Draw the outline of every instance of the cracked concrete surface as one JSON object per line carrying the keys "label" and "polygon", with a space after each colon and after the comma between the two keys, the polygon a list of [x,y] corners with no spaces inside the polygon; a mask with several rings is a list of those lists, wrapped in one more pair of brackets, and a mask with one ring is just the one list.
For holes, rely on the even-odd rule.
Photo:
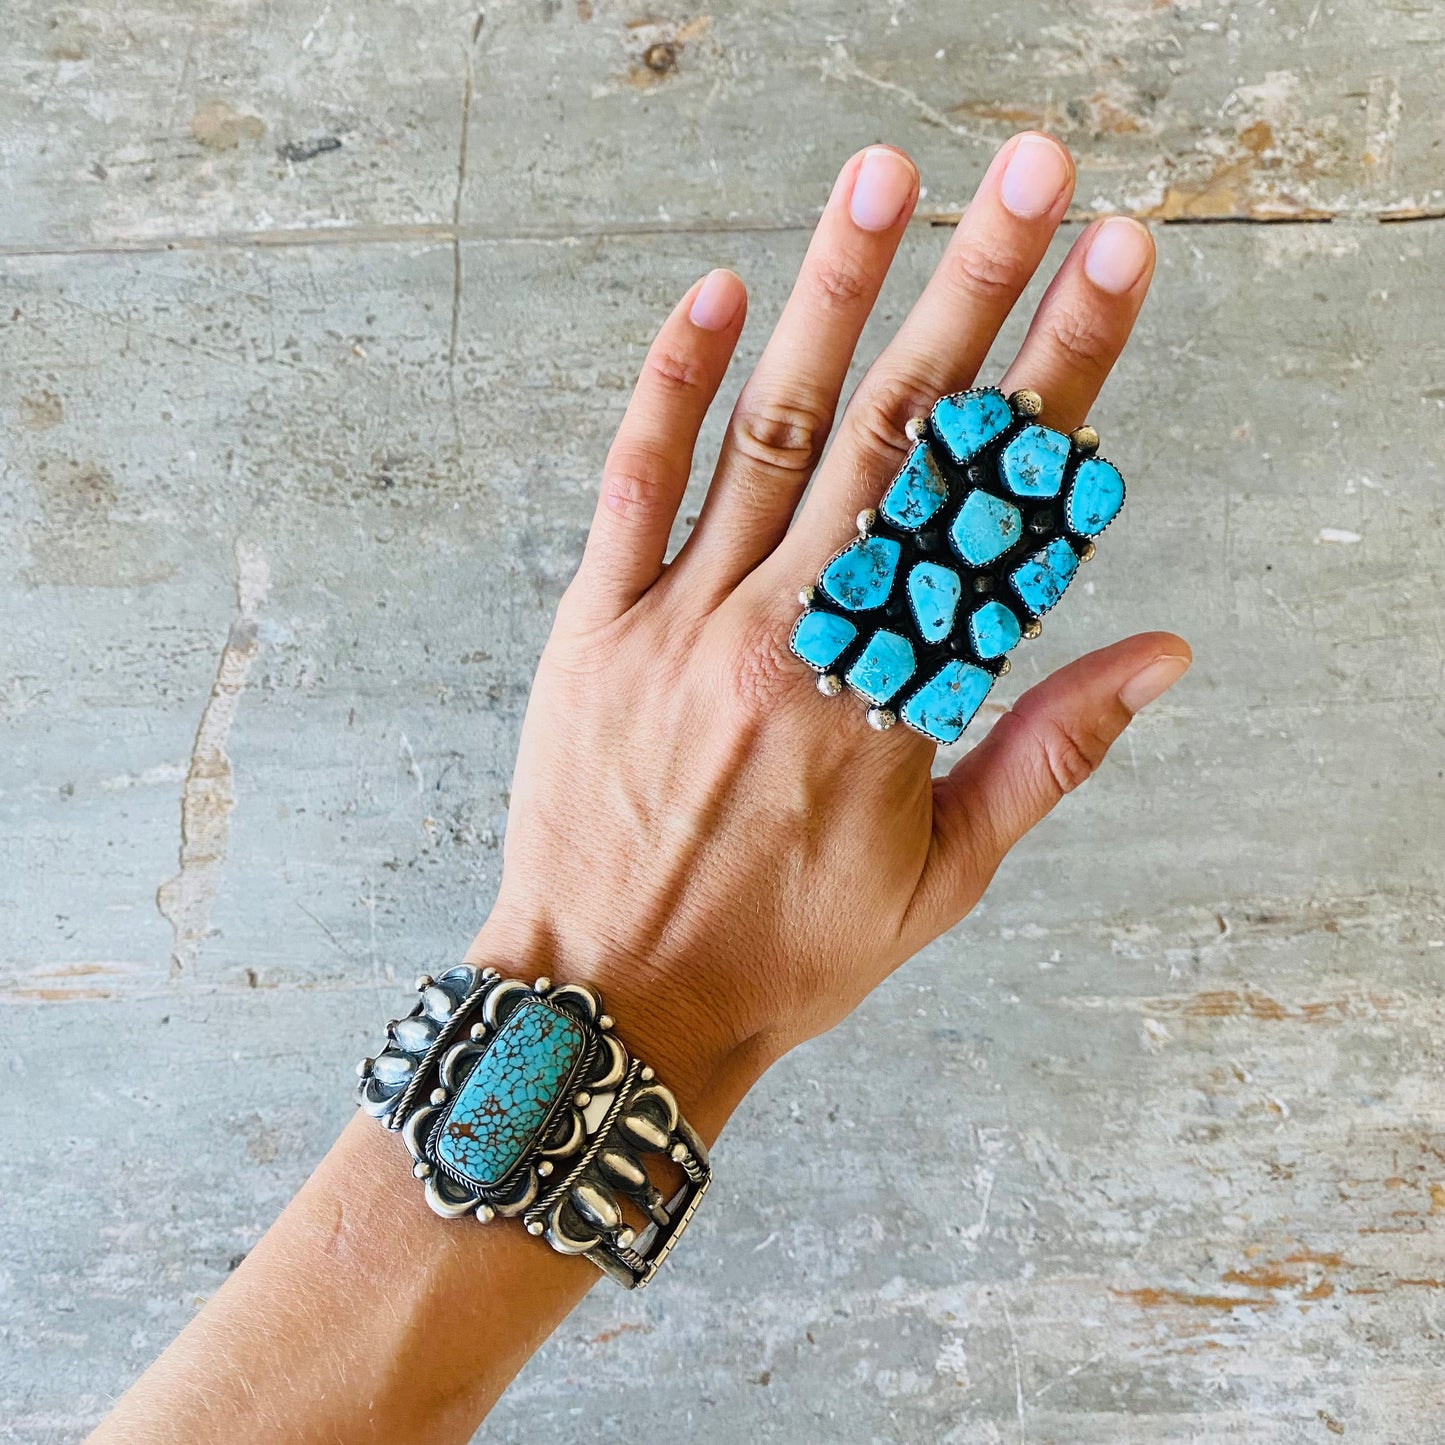
{"label": "cracked concrete surface", "polygon": [[235,805],[233,769],[225,747],[258,649],[257,620],[270,585],[269,570],[261,551],[243,542],[235,547],[237,610],[220,657],[216,677],[202,712],[181,795],[179,872],[161,885],[155,898],[160,913],[172,926],[174,938],[170,963],[172,979],[196,965],[209,927],[210,909],[220,882],[220,872],[226,858],[232,809]]}
{"label": "cracked concrete surface", "polygon": [[1007,9],[889,0],[661,13],[588,0],[476,10],[456,2],[288,10],[249,0],[63,10],[22,0],[7,9],[0,111],[0,1016],[10,1083],[0,1162],[0,1441],[73,1442],[246,1252],[348,1115],[349,1072],[416,973],[456,959],[496,889],[515,735],[550,613],[581,549],[599,463],[652,329],[699,273],[729,264],[753,292],[735,385],[779,308],[838,163],[856,146],[887,138],[918,157],[927,192],[860,354],[873,355],[940,253],[989,149],[1018,125],[1047,124],[1080,158],[1075,215],[1128,209],[1155,221],[1161,266],[1137,338],[1094,417],[1133,498],[1079,599],[1014,666],[1014,690],[1098,640],[1168,624],[1195,643],[1196,668],[1006,865],[977,914],[892,979],[848,1024],[778,1066],[719,1145],[717,1185],[667,1278],[641,1298],[597,1290],[501,1402],[482,1441],[678,1434],[701,1440],[1190,1445],[1427,1441],[1445,1436],[1439,1357],[1445,1266],[1445,955],[1441,410],[1445,402],[1445,231],[1434,68],[1445,20],[1433,6],[1039,3]]}

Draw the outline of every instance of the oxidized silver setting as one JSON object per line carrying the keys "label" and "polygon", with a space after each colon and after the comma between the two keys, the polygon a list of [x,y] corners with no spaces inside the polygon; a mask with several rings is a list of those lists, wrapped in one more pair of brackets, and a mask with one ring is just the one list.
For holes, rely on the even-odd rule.
{"label": "oxidized silver setting", "polygon": [[[463,965],[417,980],[418,997],[408,1015],[388,1024],[385,1050],[358,1065],[357,1104],[402,1137],[431,1210],[445,1218],[521,1217],[526,1229],[563,1254],[581,1255],[626,1288],[643,1287],[673,1249],[712,1181],[708,1150],[680,1113],[675,1097],[617,1038],[597,992],[587,985],[504,979],[496,969]],[[550,1112],[516,1165],[492,1187],[482,1188],[437,1157],[437,1132],[452,1100],[515,1010],[528,1000],[539,1000],[580,1027],[585,1044]],[[681,1182],[667,1198],[653,1180],[661,1160]]]}

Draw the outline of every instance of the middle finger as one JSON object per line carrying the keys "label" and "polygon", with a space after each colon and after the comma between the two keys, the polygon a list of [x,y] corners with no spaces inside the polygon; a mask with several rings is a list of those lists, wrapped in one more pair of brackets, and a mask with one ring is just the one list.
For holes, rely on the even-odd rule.
{"label": "middle finger", "polygon": [[806,574],[815,568],[820,540],[826,545],[863,505],[873,505],[881,482],[896,470],[906,449],[904,426],[911,416],[927,413],[939,396],[971,385],[1003,323],[1043,259],[1073,195],[1074,168],[1067,150],[1051,137],[1031,132],[1014,137],[997,153],[928,284],[895,336],[869,370],[849,403],[830,453],[800,517],[778,551],[788,569]]}

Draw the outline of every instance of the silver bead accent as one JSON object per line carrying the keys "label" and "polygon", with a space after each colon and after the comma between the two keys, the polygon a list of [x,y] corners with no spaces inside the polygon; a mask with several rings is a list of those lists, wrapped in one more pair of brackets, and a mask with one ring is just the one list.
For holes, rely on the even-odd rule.
{"label": "silver bead accent", "polygon": [[500,971],[494,967],[489,967],[482,969],[482,979],[490,981],[495,980],[501,977]]}
{"label": "silver bead accent", "polygon": [[1091,454],[1097,451],[1100,441],[1097,431],[1091,425],[1085,424],[1074,430],[1070,435],[1071,444],[1077,450],[1086,454]]}
{"label": "silver bead accent", "polygon": [[493,1207],[484,1203],[477,1206],[474,1212],[477,1219],[484,1223],[490,1223],[495,1217],[495,1211]]}
{"label": "silver bead accent", "polygon": [[415,1178],[422,1179],[426,1179],[433,1173],[431,1164],[423,1160],[418,1160],[413,1166],[412,1171]]}
{"label": "silver bead accent", "polygon": [[527,1221],[525,1226],[528,1233],[534,1236],[540,1236],[544,1231],[545,1226],[543,1221],[539,1219],[535,1219]]}
{"label": "silver bead accent", "polygon": [[856,526],[860,535],[866,536],[877,520],[877,510],[872,508],[865,508],[858,513],[856,519]]}
{"label": "silver bead accent", "polygon": [[1018,416],[1029,419],[1037,418],[1042,413],[1043,403],[1041,396],[1036,392],[1029,389],[1018,389],[1008,399],[1010,407]]}
{"label": "silver bead accent", "polygon": [[484,1022],[478,1022],[472,1025],[469,1035],[472,1041],[477,1042],[481,1041],[486,1035],[488,1031],[487,1026]]}
{"label": "silver bead accent", "polygon": [[997,675],[1001,677],[1008,674],[1011,670],[1011,661],[1005,656],[1000,663]]}
{"label": "silver bead accent", "polygon": [[615,1025],[615,1020],[609,1014],[601,1014],[597,1020],[598,1029],[604,1032],[611,1031]]}
{"label": "silver bead accent", "polygon": [[804,607],[811,606],[816,596],[816,588],[810,584],[804,586],[799,589],[797,596],[799,604]]}
{"label": "silver bead accent", "polygon": [[927,431],[928,423],[927,416],[919,415],[909,419],[904,428],[907,439],[911,442],[917,442],[923,439]]}
{"label": "silver bead accent", "polygon": [[831,673],[823,673],[818,676],[816,686],[819,693],[826,697],[834,697],[841,693],[843,686],[841,679]]}
{"label": "silver bead accent", "polygon": [[1031,619],[1022,628],[1022,637],[1029,640],[1035,639],[1041,634],[1042,628],[1041,622],[1037,619]]}
{"label": "silver bead accent", "polygon": [[549,977],[543,976],[537,978],[533,986],[533,992],[538,995],[543,995],[551,989],[551,981]]}
{"label": "silver bead accent", "polygon": [[438,1087],[431,1092],[430,1101],[432,1105],[440,1106],[447,1101],[448,1094],[446,1089]]}
{"label": "silver bead accent", "polygon": [[574,1102],[577,1107],[583,1109],[587,1108],[592,1103],[592,1097],[591,1093],[585,1090],[580,1090],[574,1096]]}
{"label": "silver bead accent", "polygon": [[428,974],[423,974],[417,977],[415,984],[415,991],[422,992],[433,986],[434,980],[432,976]]}
{"label": "silver bead accent", "polygon": [[359,1077],[364,1078],[371,1073],[374,1066],[374,1059],[370,1057],[365,1057],[356,1065],[356,1072]]}
{"label": "silver bead accent", "polygon": [[643,1082],[651,1082],[655,1077],[655,1070],[650,1066],[644,1066],[640,1072],[640,1077]]}
{"label": "silver bead accent", "polygon": [[541,1160],[536,1166],[536,1171],[539,1176],[545,1178],[552,1174],[554,1166],[550,1160]]}
{"label": "silver bead accent", "polygon": [[686,1144],[679,1143],[674,1145],[670,1152],[670,1156],[674,1162],[681,1163],[688,1157],[688,1150]]}
{"label": "silver bead accent", "polygon": [[636,1234],[630,1227],[623,1227],[614,1234],[614,1242],[621,1248],[628,1248],[635,1242]]}
{"label": "silver bead accent", "polygon": [[896,723],[896,716],[892,711],[884,708],[874,707],[867,710],[866,719],[869,726],[873,729],[881,732],[889,729]]}
{"label": "silver bead accent", "polygon": [[1080,562],[1086,563],[1092,561],[1096,554],[1096,546],[1091,540],[1080,550],[1079,557]]}

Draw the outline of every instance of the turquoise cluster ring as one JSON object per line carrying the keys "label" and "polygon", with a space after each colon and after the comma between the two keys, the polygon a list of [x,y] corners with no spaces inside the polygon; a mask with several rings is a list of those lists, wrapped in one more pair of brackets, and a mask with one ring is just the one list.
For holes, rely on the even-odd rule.
{"label": "turquoise cluster ring", "polygon": [[1037,393],[983,388],[946,396],[906,428],[911,450],[877,506],[858,514],[857,536],[834,554],[798,596],[803,609],[789,636],[790,651],[817,674],[817,689],[827,697],[849,690],[865,701],[869,725],[881,731],[901,722],[942,745],[957,741],[1009,664],[1008,654],[1020,641],[1039,636],[1042,617],[1061,600],[1079,566],[1094,556],[1095,541],[1124,506],[1125,486],[1117,467],[1097,455],[1099,436],[1087,424],[1067,435],[1038,423],[1043,404]]}
{"label": "turquoise cluster ring", "polygon": [[559,1253],[583,1256],[627,1289],[645,1286],[669,1254],[707,1191],[712,1174],[706,1146],[680,1114],[676,1098],[619,1039],[595,989],[583,984],[507,979],[496,969],[464,964],[416,981],[417,998],[407,1015],[388,1024],[384,1048],[358,1065],[357,1105],[401,1136],[432,1211],[445,1218],[516,1218]]}

